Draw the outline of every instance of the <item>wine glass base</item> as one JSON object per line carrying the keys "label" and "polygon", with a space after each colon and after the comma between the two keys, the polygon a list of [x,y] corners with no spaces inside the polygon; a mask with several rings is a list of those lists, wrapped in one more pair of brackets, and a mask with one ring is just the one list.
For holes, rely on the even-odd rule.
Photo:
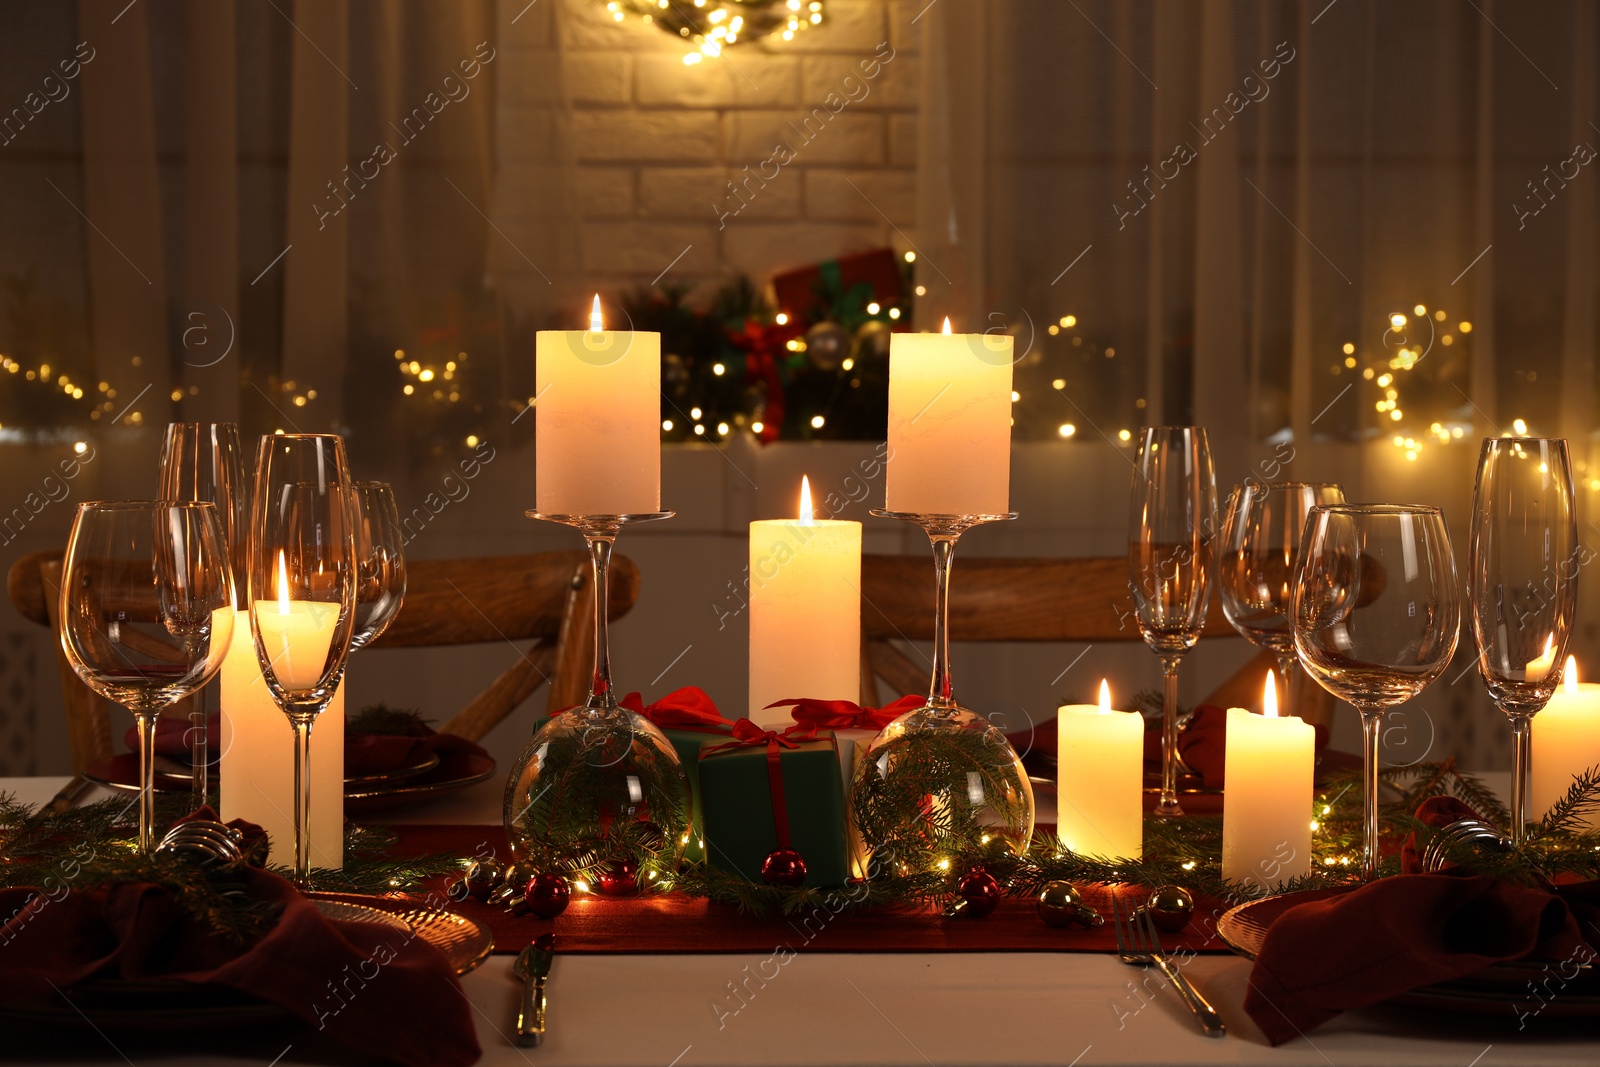
{"label": "wine glass base", "polygon": [[973,527],[994,522],[1014,520],[1019,516],[1017,512],[997,513],[975,513],[965,514],[943,513],[905,512],[874,508],[869,512],[873,517],[888,518],[919,525],[932,536],[958,536]]}
{"label": "wine glass base", "polygon": [[570,526],[578,529],[587,537],[614,537],[627,526],[670,518],[676,516],[676,511],[662,511],[650,513],[610,514],[583,514],[543,513],[533,508],[524,512],[528,518]]}

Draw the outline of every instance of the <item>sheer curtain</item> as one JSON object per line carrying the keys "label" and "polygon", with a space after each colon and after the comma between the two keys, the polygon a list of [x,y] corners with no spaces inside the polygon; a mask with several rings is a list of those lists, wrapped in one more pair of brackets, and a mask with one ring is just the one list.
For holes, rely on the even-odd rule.
{"label": "sheer curtain", "polygon": [[[1110,463],[1121,431],[1147,424],[1195,422],[1209,427],[1222,490],[1250,475],[1342,481],[1352,499],[1411,500],[1445,506],[1462,567],[1478,439],[1514,429],[1571,438],[1584,500],[1584,538],[1600,548],[1600,535],[1588,521],[1600,482],[1594,441],[1600,110],[1596,89],[1597,15],[1591,3],[1382,3],[1377,0],[1118,2],[1102,0],[943,0],[926,10],[918,280],[929,291],[918,312],[1009,329],[1033,343],[1018,367],[1018,434],[1052,438],[1071,426],[1085,461]],[[1470,675],[1433,698],[1465,748],[1506,742]],[[1584,624],[1575,648],[1600,668],[1600,595],[1582,594]]]}

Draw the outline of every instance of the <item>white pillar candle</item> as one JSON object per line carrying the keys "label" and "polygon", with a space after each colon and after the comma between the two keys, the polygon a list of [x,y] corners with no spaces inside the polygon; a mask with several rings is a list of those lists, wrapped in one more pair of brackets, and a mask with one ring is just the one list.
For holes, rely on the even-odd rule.
{"label": "white pillar candle", "polygon": [[[1529,796],[1529,818],[1540,819],[1571,787],[1576,776],[1600,764],[1600,684],[1579,682],[1575,657],[1568,657],[1561,684],[1544,708],[1532,720],[1532,777]],[[1577,819],[1580,827],[1592,829],[1600,824],[1600,816],[1592,812]]]}
{"label": "white pillar candle", "polygon": [[1269,670],[1264,692],[1264,714],[1256,715],[1237,707],[1227,711],[1222,858],[1222,872],[1227,879],[1268,888],[1311,871],[1311,825],[1314,787],[1315,729],[1295,716],[1278,716],[1275,675]]}
{"label": "white pillar candle", "polygon": [[[272,862],[291,866],[294,858],[293,785],[294,769],[293,736],[289,721],[274,699],[264,680],[247,614],[242,609],[237,613],[233,637],[221,672],[220,813],[224,821],[239,818],[261,825],[269,836]],[[312,867],[342,868],[344,732],[346,722],[342,684],[312,730],[312,790],[310,836]],[[325,657],[327,638],[322,638]]]}
{"label": "white pillar candle", "polygon": [[766,710],[775,701],[800,698],[856,700],[860,692],[860,617],[861,523],[853,521],[814,519],[808,480],[803,477],[798,520],[758,520],[749,525],[749,718],[765,728],[783,728],[793,723],[789,707]]}
{"label": "white pillar candle", "polygon": [[1108,684],[1102,680],[1099,705],[1068,705],[1058,708],[1058,836],[1073,853],[1110,859],[1140,859],[1142,852],[1144,718],[1137,712],[1112,711]]}
{"label": "white pillar candle", "polygon": [[899,512],[947,514],[998,514],[1008,512],[1012,392],[1012,337],[1004,334],[952,334],[947,318],[942,334],[894,333],[891,338],[886,509]]}
{"label": "white pillar candle", "polygon": [[660,336],[657,332],[603,331],[597,295],[589,331],[540,331],[537,335],[536,372],[536,507],[542,513],[606,515],[652,513],[660,511]]}

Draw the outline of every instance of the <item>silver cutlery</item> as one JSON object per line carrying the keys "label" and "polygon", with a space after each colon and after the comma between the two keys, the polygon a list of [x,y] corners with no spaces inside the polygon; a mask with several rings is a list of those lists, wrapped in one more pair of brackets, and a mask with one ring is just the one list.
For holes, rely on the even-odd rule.
{"label": "silver cutlery", "polygon": [[81,796],[92,788],[94,783],[81,775],[74,775],[52,798],[44,807],[44,811],[57,814],[70,810],[74,807]]}
{"label": "silver cutlery", "polygon": [[1131,907],[1113,898],[1114,925],[1120,959],[1129,965],[1146,966],[1153,964],[1159,968],[1195,1016],[1204,1034],[1211,1037],[1225,1037],[1225,1026],[1219,1014],[1189,982],[1162,949],[1154,924],[1145,909]]}
{"label": "silver cutlery", "polygon": [[523,1047],[535,1047],[540,1044],[545,1031],[546,1001],[545,983],[553,960],[554,935],[546,932],[537,938],[518,955],[513,971],[523,982],[521,1005],[516,1022],[517,1044]]}

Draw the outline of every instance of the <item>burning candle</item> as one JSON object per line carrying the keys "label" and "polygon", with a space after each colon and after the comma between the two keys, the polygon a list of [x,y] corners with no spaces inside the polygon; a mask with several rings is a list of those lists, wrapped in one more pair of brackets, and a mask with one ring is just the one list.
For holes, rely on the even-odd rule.
{"label": "burning candle", "polygon": [[[1529,797],[1531,818],[1541,818],[1572,785],[1576,776],[1600,764],[1600,684],[1579,682],[1576,658],[1568,656],[1561,684],[1544,709],[1532,719],[1532,777]],[[1577,819],[1579,826],[1592,829],[1600,824],[1600,816],[1592,812]]]}
{"label": "burning candle", "polygon": [[1069,705],[1058,708],[1058,834],[1072,852],[1109,859],[1138,858],[1142,855],[1143,717],[1136,712],[1113,711],[1107,681],[1102,681],[1098,705]]}
{"label": "burning candle", "polygon": [[886,509],[895,512],[946,514],[1000,514],[1008,512],[1012,390],[1012,337],[1004,334],[953,334],[947,318],[941,334],[896,333],[891,336]]}
{"label": "burning candle", "polygon": [[537,336],[536,392],[536,507],[544,514],[605,515],[654,513],[660,511],[660,335],[654,332],[604,331],[597,294],[588,331],[540,331]]}
{"label": "burning candle", "polygon": [[783,728],[792,722],[789,708],[765,709],[776,701],[799,698],[856,700],[860,692],[860,582],[861,524],[856,521],[814,519],[808,478],[802,479],[797,520],[760,520],[749,524],[749,717],[765,728]]}
{"label": "burning candle", "polygon": [[1269,670],[1264,690],[1262,716],[1237,707],[1227,712],[1222,860],[1224,878],[1266,887],[1309,873],[1311,862],[1311,825],[1315,737],[1314,729],[1297,717],[1278,715],[1275,675]]}

